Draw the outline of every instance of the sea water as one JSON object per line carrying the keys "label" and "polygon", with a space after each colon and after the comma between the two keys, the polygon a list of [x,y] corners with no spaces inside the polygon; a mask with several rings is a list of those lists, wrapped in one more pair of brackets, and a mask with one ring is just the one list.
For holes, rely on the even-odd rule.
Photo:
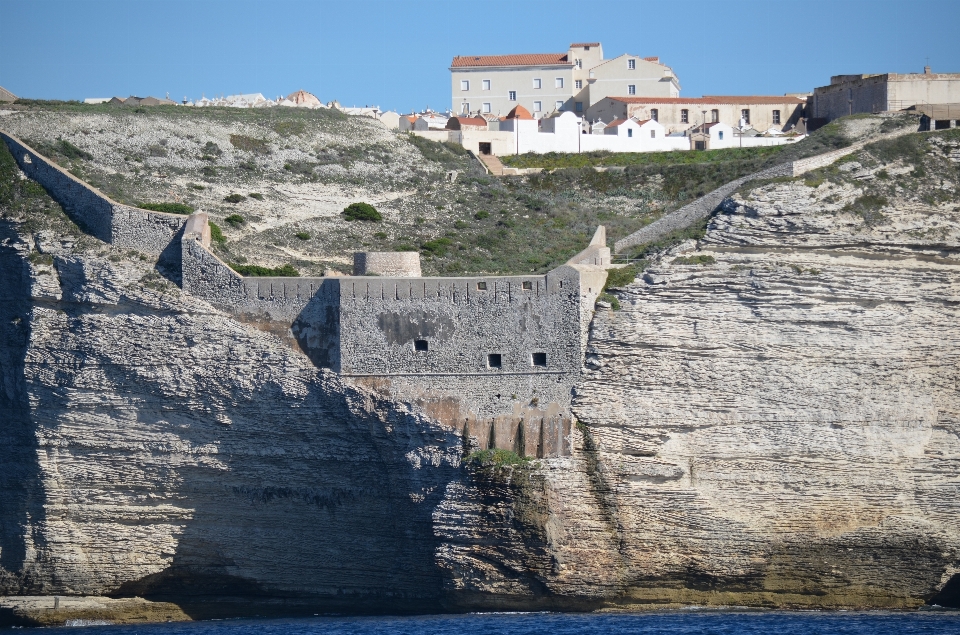
{"label": "sea water", "polygon": [[727,610],[685,610],[622,614],[501,613],[405,617],[325,617],[262,620],[244,619],[129,626],[84,625],[64,630],[117,635],[229,635],[275,634],[280,635],[452,635],[661,635],[870,635],[960,634],[960,611],[881,612],[807,611],[792,612],[770,611],[741,611]]}

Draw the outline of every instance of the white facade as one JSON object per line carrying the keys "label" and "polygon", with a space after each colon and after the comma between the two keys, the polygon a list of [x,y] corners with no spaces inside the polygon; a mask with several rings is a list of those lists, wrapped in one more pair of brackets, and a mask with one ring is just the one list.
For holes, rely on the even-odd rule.
{"label": "white facade", "polygon": [[[500,122],[500,130],[428,131],[416,131],[415,134],[438,141],[448,141],[461,144],[475,154],[505,155],[531,153],[574,153],[596,151],[629,152],[680,151],[690,150],[692,145],[690,136],[667,136],[665,127],[657,121],[638,121],[631,119],[606,126],[603,134],[582,134],[581,119],[571,112],[563,112],[551,117],[542,119],[506,119]],[[791,143],[803,138],[803,136],[739,138],[728,124],[716,124],[710,128],[710,148],[767,146]]]}

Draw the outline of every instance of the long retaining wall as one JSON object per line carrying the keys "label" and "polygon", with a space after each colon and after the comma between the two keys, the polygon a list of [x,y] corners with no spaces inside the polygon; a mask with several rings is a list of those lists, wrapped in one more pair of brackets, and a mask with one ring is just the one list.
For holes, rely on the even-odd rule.
{"label": "long retaining wall", "polygon": [[88,233],[105,242],[159,256],[161,260],[179,270],[180,249],[179,238],[188,217],[145,210],[115,202],[101,192],[70,174],[23,142],[0,130],[0,136],[6,144],[21,170],[29,177],[41,185],[59,203],[74,222]]}
{"label": "long retaining wall", "polygon": [[728,183],[641,229],[616,242],[614,246],[615,253],[619,253],[632,246],[644,244],[657,240],[673,232],[687,227],[708,216],[716,210],[725,198],[729,196],[745,183],[752,180],[781,177],[795,177],[831,164],[840,158],[859,151],[867,144],[916,132],[908,129],[902,129],[872,140],[856,142],[847,147],[772,167],[740,178]]}

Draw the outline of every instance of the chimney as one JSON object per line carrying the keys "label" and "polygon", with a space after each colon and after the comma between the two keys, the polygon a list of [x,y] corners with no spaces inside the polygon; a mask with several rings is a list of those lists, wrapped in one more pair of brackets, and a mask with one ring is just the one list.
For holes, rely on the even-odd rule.
{"label": "chimney", "polygon": [[924,66],[924,74],[931,74],[931,67],[929,66]]}

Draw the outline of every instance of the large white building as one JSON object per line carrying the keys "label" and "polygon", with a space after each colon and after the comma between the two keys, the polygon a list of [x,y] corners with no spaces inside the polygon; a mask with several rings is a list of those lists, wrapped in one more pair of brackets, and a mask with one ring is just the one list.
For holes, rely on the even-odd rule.
{"label": "large white building", "polygon": [[557,111],[570,111],[582,115],[595,103],[611,95],[659,97],[678,97],[680,89],[679,80],[670,68],[664,65],[655,57],[642,57],[626,54],[604,61],[601,43],[572,43],[566,52],[506,55],[456,56],[451,63],[452,111],[463,114],[478,113],[504,116],[517,105],[524,106],[536,119]]}

